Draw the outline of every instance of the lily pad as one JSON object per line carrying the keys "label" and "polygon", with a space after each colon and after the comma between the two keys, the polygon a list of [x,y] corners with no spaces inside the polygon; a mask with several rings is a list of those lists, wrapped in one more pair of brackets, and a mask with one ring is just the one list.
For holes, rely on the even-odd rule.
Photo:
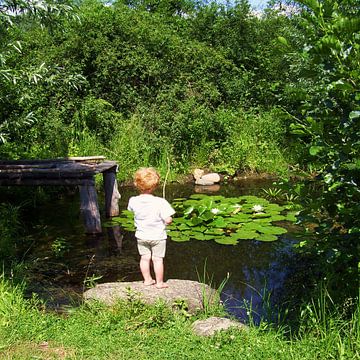
{"label": "lily pad", "polygon": [[238,242],[237,241],[235,238],[228,236],[222,236],[224,237],[219,237],[214,239],[215,242],[224,245],[237,245]]}
{"label": "lily pad", "polygon": [[274,235],[270,234],[259,234],[255,239],[255,240],[267,242],[274,241],[278,240],[278,237]]}
{"label": "lily pad", "polygon": [[282,234],[287,233],[287,230],[284,228],[276,226],[267,226],[266,228],[265,226],[261,232],[265,234],[281,235]]}
{"label": "lily pad", "polygon": [[213,238],[213,236],[204,234],[202,233],[194,233],[192,236],[194,239],[203,241],[204,240],[212,240]]}
{"label": "lily pad", "polygon": [[227,224],[227,223],[224,219],[223,217],[218,217],[216,220],[212,221],[209,225],[210,227],[221,228],[225,228]]}
{"label": "lily pad", "polygon": [[258,235],[255,231],[251,231],[239,229],[235,232],[231,234],[230,233],[230,237],[237,239],[253,239]]}

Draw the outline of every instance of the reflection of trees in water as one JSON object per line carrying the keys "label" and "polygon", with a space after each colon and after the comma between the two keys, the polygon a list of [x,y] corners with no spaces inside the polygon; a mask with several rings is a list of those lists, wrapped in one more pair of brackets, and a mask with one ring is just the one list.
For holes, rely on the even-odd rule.
{"label": "reflection of trees in water", "polygon": [[231,313],[241,318],[246,318],[246,309],[251,304],[252,309],[261,316],[270,316],[267,308],[279,304],[278,300],[284,298],[283,294],[286,281],[289,274],[289,269],[292,265],[291,259],[292,255],[291,248],[286,238],[282,241],[267,243],[252,241],[243,241],[235,246],[223,246],[209,241],[205,242],[195,241],[180,243],[169,242],[168,253],[166,259],[168,277],[199,280],[199,274],[202,278],[205,270],[207,277],[206,281],[210,281],[214,287],[219,286],[229,272],[230,276],[223,291],[222,299]]}

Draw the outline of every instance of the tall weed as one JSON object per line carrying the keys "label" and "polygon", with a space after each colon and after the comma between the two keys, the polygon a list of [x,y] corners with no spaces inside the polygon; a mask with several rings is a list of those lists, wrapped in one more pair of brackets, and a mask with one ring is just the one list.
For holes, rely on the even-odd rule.
{"label": "tall weed", "polygon": [[131,178],[133,173],[141,166],[147,166],[151,165],[150,160],[154,150],[151,143],[151,137],[146,132],[140,117],[135,115],[128,120],[119,123],[108,146],[106,148],[107,155],[119,163],[119,169],[118,178],[121,180],[125,180]]}
{"label": "tall weed", "polygon": [[337,355],[328,358],[345,359],[358,358],[360,354],[360,329],[359,325],[360,303],[358,298],[353,306],[352,316],[349,318],[344,315],[348,312],[345,308],[346,303],[340,308],[334,303],[326,289],[322,286],[319,296],[310,303],[305,305],[301,313],[299,339],[305,339],[311,337],[315,339],[321,344],[321,348],[324,353],[333,354]]}
{"label": "tall weed", "polygon": [[286,172],[289,159],[289,154],[293,154],[290,147],[286,146],[286,130],[285,125],[279,113],[276,109],[269,112],[259,111],[243,111],[239,108],[235,113],[233,112],[229,115],[233,122],[227,125],[229,134],[226,140],[219,149],[212,160],[214,169],[221,171],[222,168],[226,167],[233,170],[246,170],[262,172],[279,173]]}

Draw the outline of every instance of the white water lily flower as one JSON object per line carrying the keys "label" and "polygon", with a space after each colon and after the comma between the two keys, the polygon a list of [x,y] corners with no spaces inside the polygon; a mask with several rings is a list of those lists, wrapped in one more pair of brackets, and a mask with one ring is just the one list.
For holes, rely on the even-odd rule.
{"label": "white water lily flower", "polygon": [[212,207],[211,212],[216,215],[217,214],[221,211],[217,208],[213,208]]}
{"label": "white water lily flower", "polygon": [[254,205],[252,209],[253,211],[258,212],[262,212],[264,208],[260,205]]}

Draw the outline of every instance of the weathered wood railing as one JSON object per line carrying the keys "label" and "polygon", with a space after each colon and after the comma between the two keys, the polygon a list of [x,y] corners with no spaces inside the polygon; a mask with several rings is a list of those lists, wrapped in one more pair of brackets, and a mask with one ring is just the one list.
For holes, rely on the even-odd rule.
{"label": "weathered wood railing", "polygon": [[94,156],[92,157],[78,157],[43,160],[24,160],[0,161],[0,185],[8,186],[19,185],[35,186],[40,185],[60,185],[79,186],[80,196],[80,209],[83,216],[85,228],[87,233],[101,233],[102,231],[100,215],[95,184],[95,174],[103,173],[105,200],[105,217],[117,216],[119,214],[118,201],[120,198],[116,180],[116,174],[118,167],[117,162],[107,160],[102,156]]}

